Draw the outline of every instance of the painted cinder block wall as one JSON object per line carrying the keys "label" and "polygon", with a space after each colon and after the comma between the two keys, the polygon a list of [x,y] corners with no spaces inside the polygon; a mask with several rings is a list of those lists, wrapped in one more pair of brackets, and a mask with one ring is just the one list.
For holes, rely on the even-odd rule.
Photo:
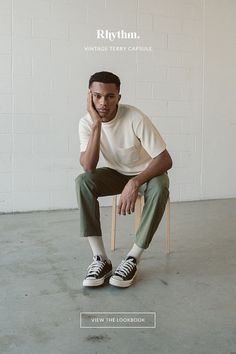
{"label": "painted cinder block wall", "polygon": [[[106,0],[0,0],[0,211],[4,212],[72,208],[77,207],[74,182],[75,177],[82,172],[79,163],[78,121],[86,112],[86,98],[88,77],[97,70],[109,70],[118,74],[122,82],[122,102],[135,105],[148,114],[160,131],[167,143],[174,162],[174,167],[170,172],[172,201],[196,200],[214,198],[228,198],[236,196],[236,171],[233,153],[235,149],[235,86],[236,66],[235,25],[236,2],[231,0]],[[96,39],[96,29],[121,30],[137,32],[141,38],[134,40],[116,40]],[[88,46],[93,47],[152,46],[152,51],[94,51],[84,50]],[[101,205],[110,204],[110,199],[102,198]]]}

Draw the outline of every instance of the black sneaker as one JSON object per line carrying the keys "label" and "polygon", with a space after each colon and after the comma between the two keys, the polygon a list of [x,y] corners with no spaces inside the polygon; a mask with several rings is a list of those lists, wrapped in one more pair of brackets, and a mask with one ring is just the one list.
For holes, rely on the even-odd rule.
{"label": "black sneaker", "polygon": [[93,257],[93,262],[89,265],[87,274],[84,280],[83,281],[83,286],[100,286],[100,285],[104,284],[106,278],[112,275],[112,265],[110,261],[110,260],[103,259],[101,256],[97,255]]}
{"label": "black sneaker", "polygon": [[135,258],[131,256],[130,256],[123,260],[117,268],[113,276],[109,279],[109,283],[114,286],[121,287],[129,287],[132,283],[136,275],[137,269],[137,262]]}

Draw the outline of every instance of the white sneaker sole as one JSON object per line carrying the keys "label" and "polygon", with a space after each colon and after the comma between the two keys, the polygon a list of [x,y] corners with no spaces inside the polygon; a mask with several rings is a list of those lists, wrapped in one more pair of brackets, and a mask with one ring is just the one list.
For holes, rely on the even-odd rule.
{"label": "white sneaker sole", "polygon": [[103,277],[99,279],[84,279],[83,282],[83,286],[87,286],[87,287],[91,286],[91,287],[103,285],[105,281],[106,278],[111,276],[112,274],[112,270]]}
{"label": "white sneaker sole", "polygon": [[130,286],[133,282],[135,278],[137,273],[136,273],[132,279],[126,281],[122,280],[119,280],[112,277],[109,280],[109,284],[114,286],[119,287],[125,288]]}

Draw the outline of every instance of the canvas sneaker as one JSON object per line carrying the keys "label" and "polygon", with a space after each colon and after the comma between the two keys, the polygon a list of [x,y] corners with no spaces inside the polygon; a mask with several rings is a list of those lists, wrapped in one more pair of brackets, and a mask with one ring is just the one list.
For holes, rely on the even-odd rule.
{"label": "canvas sneaker", "polygon": [[137,272],[137,262],[135,258],[131,256],[129,256],[124,260],[120,263],[112,277],[109,279],[109,283],[114,286],[121,287],[128,287],[132,284]]}
{"label": "canvas sneaker", "polygon": [[87,270],[87,274],[84,280],[83,281],[83,286],[99,286],[103,284],[104,284],[106,278],[112,275],[112,264],[110,260],[103,259],[101,255],[97,255],[93,257],[93,261],[89,266]]}

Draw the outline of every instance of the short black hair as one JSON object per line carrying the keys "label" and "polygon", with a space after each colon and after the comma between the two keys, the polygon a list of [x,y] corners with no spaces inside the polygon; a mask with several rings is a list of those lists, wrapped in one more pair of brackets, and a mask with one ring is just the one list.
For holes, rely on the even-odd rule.
{"label": "short black hair", "polygon": [[119,77],[116,75],[110,72],[104,71],[100,71],[102,72],[97,72],[90,77],[89,82],[89,88],[90,88],[93,82],[110,83],[114,83],[117,87],[118,91],[120,91],[120,87],[121,83]]}

